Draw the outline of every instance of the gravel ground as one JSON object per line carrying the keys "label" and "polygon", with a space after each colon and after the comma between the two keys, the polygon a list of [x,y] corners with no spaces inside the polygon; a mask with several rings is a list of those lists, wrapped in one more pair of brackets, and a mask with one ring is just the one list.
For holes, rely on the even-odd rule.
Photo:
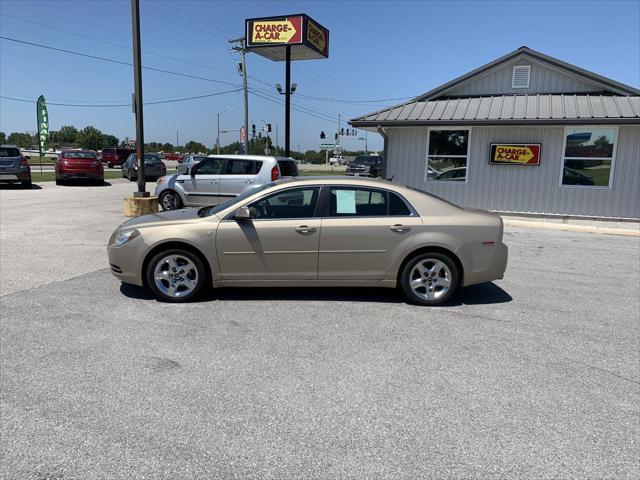
{"label": "gravel ground", "polygon": [[639,374],[640,238],[509,228],[504,236],[511,252],[505,280],[466,289],[453,305],[437,308],[410,307],[393,289],[220,289],[191,305],[158,304],[142,289],[120,285],[106,268],[105,244],[112,229],[122,221],[122,199],[134,186],[116,180],[111,187],[57,187],[45,184],[41,190],[0,190],[1,329],[0,334],[0,477],[10,479],[90,479],[365,478],[637,478],[640,473],[640,378]]}

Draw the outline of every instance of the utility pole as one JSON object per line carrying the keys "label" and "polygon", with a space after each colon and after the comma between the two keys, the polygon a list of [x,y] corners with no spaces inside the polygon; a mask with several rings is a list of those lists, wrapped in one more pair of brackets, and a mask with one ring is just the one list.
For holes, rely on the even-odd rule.
{"label": "utility pole", "polygon": [[217,153],[219,156],[220,152],[220,113],[217,113],[217,130],[216,145]]}
{"label": "utility pole", "polygon": [[279,145],[279,137],[278,128],[278,124],[275,125],[276,129],[276,152],[278,151]]}
{"label": "utility pole", "polygon": [[136,153],[138,164],[137,181],[138,191],[134,193],[134,197],[149,197],[150,193],[146,191],[144,155],[143,107],[141,55],[140,29],[139,6],[139,0],[131,0],[132,28],[133,50],[134,78],[135,111],[136,123]]}
{"label": "utility pole", "polygon": [[291,85],[291,46],[286,44],[286,56],[285,61],[286,61],[285,84],[285,132],[285,148],[284,157],[290,157],[290,118],[291,114],[290,107]]}
{"label": "utility pole", "polygon": [[244,126],[247,137],[245,148],[246,148],[246,154],[249,154],[248,128],[249,124],[248,117],[248,93],[247,76],[246,53],[246,41],[245,37],[233,40],[228,43],[237,44],[237,46],[232,47],[233,50],[239,52],[241,57],[241,64],[243,81],[244,101]]}
{"label": "utility pole", "polygon": [[179,145],[179,131],[176,131],[176,149]]}

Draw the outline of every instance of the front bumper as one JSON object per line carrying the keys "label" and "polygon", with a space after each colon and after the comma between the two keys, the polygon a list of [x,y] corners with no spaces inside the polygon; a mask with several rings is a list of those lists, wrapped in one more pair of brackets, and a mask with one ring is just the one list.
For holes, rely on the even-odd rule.
{"label": "front bumper", "polygon": [[143,286],[142,275],[141,275],[145,244],[140,238],[137,238],[121,246],[109,245],[107,249],[108,260],[112,274],[122,282],[139,286]]}

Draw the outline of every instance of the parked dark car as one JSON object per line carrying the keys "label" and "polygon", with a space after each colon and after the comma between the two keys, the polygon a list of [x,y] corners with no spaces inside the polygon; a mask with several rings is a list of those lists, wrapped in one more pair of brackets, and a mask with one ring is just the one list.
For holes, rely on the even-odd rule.
{"label": "parked dark car", "polygon": [[375,177],[382,176],[384,162],[382,157],[378,156],[357,156],[346,169],[346,175]]}
{"label": "parked dark car", "polygon": [[71,180],[81,180],[88,181],[97,185],[102,185],[104,182],[104,170],[102,164],[97,158],[96,152],[92,150],[62,150],[55,164],[55,177],[57,185],[61,185]]}
{"label": "parked dark car", "polygon": [[[166,167],[159,154],[155,153],[144,153],[145,176],[145,180],[153,181],[165,175],[166,175]],[[133,152],[122,166],[122,177],[127,178],[131,181],[137,180],[137,167],[136,154]]]}
{"label": "parked dark car", "polygon": [[564,167],[562,185],[579,185],[594,186],[594,177],[586,175],[572,168]]}
{"label": "parked dark car", "polygon": [[458,168],[453,168],[445,171],[439,174],[435,179],[441,181],[455,181],[466,182],[466,167],[456,167]]}
{"label": "parked dark car", "polygon": [[31,188],[32,183],[30,167],[28,161],[28,157],[21,155],[19,148],[13,145],[0,145],[0,183],[19,183],[26,188]]}
{"label": "parked dark car", "polygon": [[101,159],[102,163],[107,165],[109,169],[115,166],[121,166],[127,159],[131,154],[135,152],[134,150],[129,148],[124,148],[110,147],[102,150],[102,154]]}

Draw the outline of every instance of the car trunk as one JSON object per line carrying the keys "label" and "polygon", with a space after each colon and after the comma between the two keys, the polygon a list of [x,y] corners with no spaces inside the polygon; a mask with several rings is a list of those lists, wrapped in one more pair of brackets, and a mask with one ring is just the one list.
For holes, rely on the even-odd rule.
{"label": "car trunk", "polygon": [[81,171],[94,170],[99,168],[99,163],[97,159],[63,159],[64,163],[64,170],[76,170]]}
{"label": "car trunk", "polygon": [[0,173],[17,172],[20,168],[22,158],[18,149],[14,148],[2,147],[0,150]]}

